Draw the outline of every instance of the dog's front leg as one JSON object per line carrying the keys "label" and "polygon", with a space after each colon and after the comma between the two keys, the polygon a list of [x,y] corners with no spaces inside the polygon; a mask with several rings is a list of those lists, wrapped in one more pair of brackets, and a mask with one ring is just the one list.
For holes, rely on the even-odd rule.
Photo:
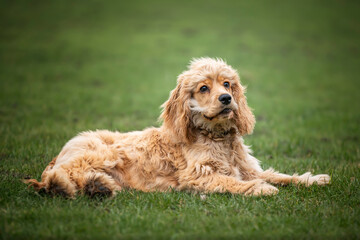
{"label": "dog's front leg", "polygon": [[298,184],[302,184],[306,186],[309,186],[315,184],[320,185],[324,185],[329,184],[330,180],[330,176],[326,174],[321,174],[313,176],[310,172],[308,172],[299,176],[298,174],[290,175],[279,173],[278,173],[271,168],[265,171],[264,171],[259,175],[261,179],[265,180],[266,182],[283,185],[287,185],[291,183]]}
{"label": "dog's front leg", "polygon": [[233,177],[215,173],[209,175],[196,178],[191,180],[187,179],[183,187],[189,189],[194,190],[200,192],[219,192],[221,193],[228,192],[236,194],[252,195],[256,196],[261,195],[270,195],[278,193],[278,189],[262,180],[258,179],[247,181],[241,181]]}
{"label": "dog's front leg", "polygon": [[[321,174],[313,176],[310,172],[304,174],[299,176],[298,174],[290,175],[285,174],[281,173],[275,171],[271,168],[265,171],[260,167],[259,160],[252,156],[250,150],[246,145],[242,148],[246,150],[246,156],[244,161],[239,161],[240,169],[243,170],[243,175],[248,176],[248,179],[255,179],[259,178],[269,183],[281,185],[287,185],[291,183],[298,184],[302,184],[308,186],[315,184],[320,185],[327,185],[330,181],[330,176],[326,174]],[[248,174],[244,174],[244,173],[244,169],[245,171]]]}

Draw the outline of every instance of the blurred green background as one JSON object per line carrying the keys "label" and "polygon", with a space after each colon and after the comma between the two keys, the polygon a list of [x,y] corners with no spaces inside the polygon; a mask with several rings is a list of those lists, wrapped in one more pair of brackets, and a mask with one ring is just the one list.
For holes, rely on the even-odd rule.
{"label": "blurred green background", "polygon": [[[143,237],[164,238],[176,238],[283,237],[312,238],[328,236],[336,238],[359,238],[360,118],[360,57],[360,4],[356,1],[133,1],[0,1],[0,230],[2,238],[139,238]],[[81,198],[71,201],[59,198],[51,198],[37,195],[22,184],[19,180],[26,177],[39,178],[42,170],[68,140],[80,131],[92,129],[107,129],[123,131],[139,130],[152,125],[158,126],[159,106],[169,97],[169,91],[175,87],[177,78],[192,58],[203,56],[223,58],[239,72],[242,83],[248,86],[248,102],[257,117],[257,124],[253,135],[245,138],[265,168],[272,166],[281,171],[289,173],[310,171],[331,174],[334,180],[330,187],[323,188],[313,187],[309,189],[293,186],[281,188],[278,196],[271,198],[245,198],[227,195],[210,194],[205,202],[196,195],[181,193],[164,194],[160,193],[146,194],[132,190],[104,202]]]}

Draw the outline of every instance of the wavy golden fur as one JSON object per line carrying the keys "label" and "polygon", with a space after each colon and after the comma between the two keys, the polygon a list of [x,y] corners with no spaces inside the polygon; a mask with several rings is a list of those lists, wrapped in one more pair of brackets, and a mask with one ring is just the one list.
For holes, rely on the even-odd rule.
{"label": "wavy golden fur", "polygon": [[279,173],[271,169],[265,171],[261,168],[258,160],[252,156],[250,148],[244,144],[242,136],[252,133],[255,123],[255,118],[247,103],[244,93],[245,89],[240,83],[239,77],[236,71],[221,59],[202,58],[191,61],[189,68],[179,76],[176,88],[172,91],[168,100],[162,105],[163,109],[160,119],[164,122],[160,128],[150,128],[140,131],[126,133],[112,132],[104,130],[84,132],[69,141],[58,155],[46,168],[42,174],[40,183],[34,179],[25,181],[38,190],[44,190],[48,193],[55,194],[60,194],[72,197],[79,193],[83,193],[91,195],[112,195],[125,188],[130,188],[146,191],[186,190],[200,192],[228,192],[247,195],[268,195],[277,193],[278,189],[269,183],[282,185],[291,183],[310,185],[316,183],[320,185],[329,184],[330,176],[324,174],[313,176],[309,173],[301,175],[288,175]]}

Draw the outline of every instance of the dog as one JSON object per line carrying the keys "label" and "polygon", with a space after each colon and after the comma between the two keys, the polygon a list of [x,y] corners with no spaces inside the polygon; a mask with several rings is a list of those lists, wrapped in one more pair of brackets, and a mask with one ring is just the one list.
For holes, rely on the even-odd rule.
{"label": "dog", "polygon": [[144,130],[124,133],[101,130],[83,132],[66,143],[57,157],[54,158],[42,173],[40,182],[33,178],[25,181],[37,191],[73,197],[79,194],[87,194],[91,196],[112,196],[123,189],[134,189],[146,192],[175,190],[205,193],[223,192],[255,196],[276,194],[279,190],[274,185],[302,184],[308,186],[313,184],[324,185],[330,183],[330,178],[327,174],[313,175],[308,172],[302,175],[290,175],[279,173],[271,169],[263,170],[248,146],[244,144],[243,136],[252,133],[255,123],[255,118],[247,103],[245,95],[245,87],[241,85],[238,73],[222,59],[200,58],[191,61],[187,70],[178,76],[176,88],[171,91],[169,99],[163,104],[160,119],[163,123],[159,128],[150,127]]}

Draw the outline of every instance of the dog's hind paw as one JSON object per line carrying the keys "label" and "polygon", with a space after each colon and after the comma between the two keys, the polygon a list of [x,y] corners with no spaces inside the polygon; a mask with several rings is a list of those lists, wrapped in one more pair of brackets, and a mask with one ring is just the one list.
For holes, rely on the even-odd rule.
{"label": "dog's hind paw", "polygon": [[90,181],[85,185],[84,190],[86,194],[92,197],[98,196],[103,197],[107,197],[112,195],[112,191],[101,183],[100,181],[96,180],[94,181]]}
{"label": "dog's hind paw", "polygon": [[88,178],[86,183],[83,189],[84,193],[90,196],[91,197],[99,196],[100,197],[109,197],[115,195],[116,191],[120,191],[121,190],[120,186],[116,186],[116,184],[105,175],[100,173],[97,173]]}

